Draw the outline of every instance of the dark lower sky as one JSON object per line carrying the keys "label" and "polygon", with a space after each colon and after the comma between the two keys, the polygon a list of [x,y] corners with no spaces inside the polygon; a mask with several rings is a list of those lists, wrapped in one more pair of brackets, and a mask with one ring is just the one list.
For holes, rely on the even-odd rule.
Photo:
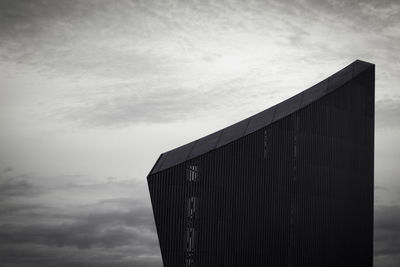
{"label": "dark lower sky", "polygon": [[400,2],[395,0],[338,1],[308,0],[293,1],[229,0],[214,1],[166,0],[160,1],[52,0],[0,0],[0,266],[162,266],[146,181],[146,176],[160,153],[203,136],[252,115],[305,89],[357,59],[376,63],[375,228],[374,255],[375,267],[400,267],[400,92]]}

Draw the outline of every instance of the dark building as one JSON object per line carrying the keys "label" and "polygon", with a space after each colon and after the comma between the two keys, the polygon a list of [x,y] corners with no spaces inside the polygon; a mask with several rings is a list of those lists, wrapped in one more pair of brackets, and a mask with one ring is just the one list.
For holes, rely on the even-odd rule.
{"label": "dark building", "polygon": [[148,182],[164,267],[174,267],[269,266],[274,267],[287,266],[319,267],[330,266],[341,267],[352,266],[372,267],[373,251],[374,136],[374,64],[356,61],[323,81],[283,102],[242,121],[195,141],[162,154],[148,176]]}

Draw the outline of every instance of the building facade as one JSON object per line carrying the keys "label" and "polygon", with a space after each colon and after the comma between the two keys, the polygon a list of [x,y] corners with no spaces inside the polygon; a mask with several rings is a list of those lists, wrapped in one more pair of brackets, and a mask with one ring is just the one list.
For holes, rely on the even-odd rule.
{"label": "building facade", "polygon": [[294,267],[355,266],[372,267],[373,253],[374,134],[375,69],[373,64],[357,60],[351,64],[318,84],[279,104],[226,128],[161,155],[147,178],[164,267],[194,267],[249,266]]}

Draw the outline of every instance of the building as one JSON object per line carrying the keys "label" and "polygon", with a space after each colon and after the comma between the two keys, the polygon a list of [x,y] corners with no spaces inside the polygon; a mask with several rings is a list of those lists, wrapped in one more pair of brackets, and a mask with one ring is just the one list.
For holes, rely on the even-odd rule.
{"label": "building", "polygon": [[355,266],[372,267],[373,253],[373,201],[374,179],[374,65],[357,60],[325,80],[285,101],[255,115],[214,133],[161,155],[147,178],[164,267],[272,266],[337,267]]}

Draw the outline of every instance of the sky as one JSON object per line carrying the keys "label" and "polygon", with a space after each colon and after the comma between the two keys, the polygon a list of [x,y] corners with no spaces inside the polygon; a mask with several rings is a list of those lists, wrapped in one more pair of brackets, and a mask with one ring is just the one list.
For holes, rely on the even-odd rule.
{"label": "sky", "polygon": [[222,0],[217,1],[165,0],[161,1],[89,0],[0,0],[0,266],[162,266],[161,258],[146,180],[146,176],[161,153],[211,133],[263,110],[309,87],[358,59],[376,64],[375,194],[374,267],[400,266],[400,96],[400,2],[395,0],[350,0],[248,1]]}

